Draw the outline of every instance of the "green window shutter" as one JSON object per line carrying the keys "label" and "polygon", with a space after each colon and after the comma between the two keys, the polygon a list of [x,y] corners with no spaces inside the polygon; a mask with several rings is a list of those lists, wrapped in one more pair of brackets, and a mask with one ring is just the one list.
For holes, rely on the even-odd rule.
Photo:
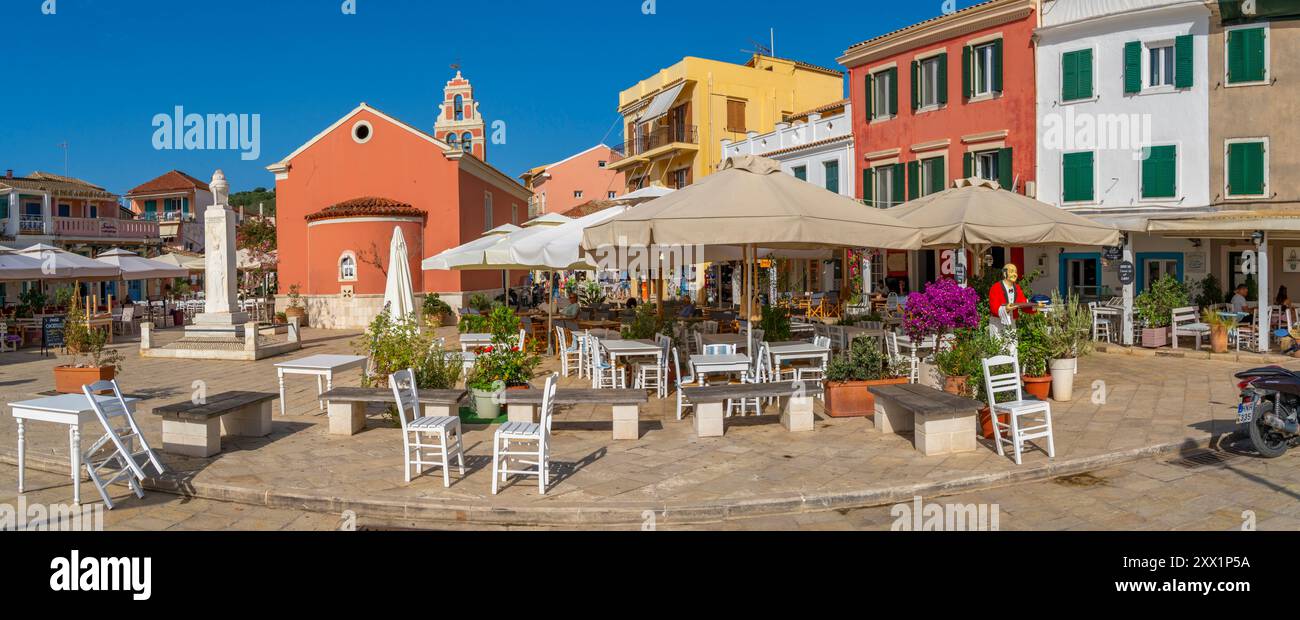
{"label": "green window shutter", "polygon": [[903,162],[892,165],[892,175],[893,189],[892,203],[896,205],[901,204],[905,201],[904,191],[905,175]]}
{"label": "green window shutter", "polygon": [[1175,43],[1175,87],[1180,88],[1191,88],[1194,83],[1194,41],[1191,35],[1176,36]]}
{"label": "green window shutter", "polygon": [[972,64],[973,48],[970,46],[964,46],[962,52],[962,88],[963,98],[968,99],[972,96],[973,92],[972,71]]}
{"label": "green window shutter", "polygon": [[998,174],[999,184],[1004,188],[1010,190],[1014,190],[1013,163],[1013,149],[1009,148],[1001,148],[998,154]]}
{"label": "green window shutter", "polygon": [[1229,166],[1229,183],[1228,194],[1234,196],[1255,196],[1264,194],[1264,146],[1262,142],[1243,142],[1230,144],[1228,152]]}
{"label": "green window shutter", "polygon": [[1265,67],[1265,40],[1266,32],[1264,28],[1256,28],[1232,30],[1228,32],[1228,83],[1241,83],[1262,81],[1266,78]]}
{"label": "green window shutter", "polygon": [[999,38],[993,42],[993,78],[992,91],[999,93],[1003,92],[1003,40]]}
{"label": "green window shutter", "polygon": [[1071,101],[1082,98],[1078,93],[1077,89],[1078,81],[1078,66],[1079,52],[1069,52],[1062,55],[1061,80],[1061,97],[1062,101]]}
{"label": "green window shutter", "polygon": [[1135,41],[1126,43],[1124,49],[1124,93],[1129,94],[1139,93],[1142,88],[1142,46],[1140,42]]}
{"label": "green window shutter", "polygon": [[1077,76],[1076,93],[1078,98],[1083,99],[1091,98],[1093,95],[1093,62],[1091,49],[1077,51]]}
{"label": "green window shutter", "polygon": [[865,93],[864,101],[866,112],[865,117],[868,122],[874,120],[873,98],[874,90],[874,80],[872,74],[867,74],[864,79]]}
{"label": "green window shutter", "polygon": [[1176,183],[1177,161],[1176,147],[1171,145],[1150,147],[1144,150],[1145,158],[1142,164],[1142,198],[1170,198],[1176,196]]}
{"label": "green window shutter", "polygon": [[915,160],[907,163],[907,194],[908,200],[914,200],[920,196],[920,162]]}
{"label": "green window shutter", "polygon": [[868,205],[876,206],[874,200],[874,170],[870,168],[864,168],[862,181],[863,193],[863,199]]}
{"label": "green window shutter", "polygon": [[936,157],[929,160],[932,169],[931,182],[929,193],[943,192],[947,184],[947,178],[944,159],[940,157]]}
{"label": "green window shutter", "polygon": [[974,154],[969,152],[963,154],[963,178],[971,178],[975,175],[974,166]]}
{"label": "green window shutter", "polygon": [[937,100],[940,105],[945,105],[948,101],[948,92],[949,88],[948,81],[948,56],[946,52],[938,57],[938,87]]}
{"label": "green window shutter", "polygon": [[898,72],[896,67],[889,70],[889,113],[896,116],[899,110],[898,103]]}
{"label": "green window shutter", "polygon": [[910,74],[911,78],[910,82],[911,100],[911,109],[916,110],[919,106],[919,62],[912,60]]}
{"label": "green window shutter", "polygon": [[1093,173],[1093,153],[1089,152],[1071,153],[1064,154],[1062,159],[1063,183],[1063,201],[1068,202],[1093,201],[1094,190]]}

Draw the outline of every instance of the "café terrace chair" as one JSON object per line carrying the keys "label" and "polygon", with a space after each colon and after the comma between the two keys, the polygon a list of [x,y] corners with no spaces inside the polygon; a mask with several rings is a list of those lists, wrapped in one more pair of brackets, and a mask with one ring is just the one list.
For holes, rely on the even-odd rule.
{"label": "caf\u00e9 terrace chair", "polygon": [[672,360],[674,371],[676,394],[676,419],[680,421],[686,408],[694,406],[685,398],[682,390],[684,385],[691,384],[696,382],[696,378],[693,365],[690,366],[690,375],[682,375],[678,350],[674,347],[671,351]]}
{"label": "caf\u00e9 terrace chair", "polygon": [[[144,493],[140,483],[146,477],[145,468],[152,468],[157,475],[162,475],[166,470],[158,456],[152,449],[134,419],[123,397],[116,380],[83,385],[82,389],[105,433],[85,451],[83,461],[87,474],[109,510],[115,508],[106,487],[125,478],[131,491],[139,498],[143,499]],[[95,396],[108,391],[111,398],[100,400]]]}
{"label": "caf\u00e9 terrace chair", "polygon": [[[460,418],[455,416],[421,416],[419,400],[413,370],[407,369],[392,374],[388,379],[395,398],[402,432],[404,452],[404,474],[406,482],[411,482],[413,466],[420,476],[426,466],[438,466],[442,468],[444,487],[450,487],[449,458],[452,453],[458,460],[460,476],[464,476],[464,454]],[[432,436],[438,443],[424,443],[424,436]],[[427,451],[433,451],[433,460],[426,460]]]}
{"label": "caf\u00e9 terrace chair", "polygon": [[[499,482],[505,482],[510,475],[537,476],[539,493],[545,494],[550,481],[549,472],[549,458],[553,413],[557,388],[558,374],[553,373],[546,378],[538,423],[515,421],[503,423],[493,435],[492,495],[498,494]],[[511,469],[512,464],[516,466],[533,466],[527,469]]]}
{"label": "caf\u00e9 terrace chair", "polygon": [[561,360],[563,377],[567,377],[575,370],[580,373],[581,363],[581,352],[579,339],[574,335],[570,338],[564,327],[556,325],[555,329],[557,337],[557,347]]}
{"label": "caf\u00e9 terrace chair", "polygon": [[[999,356],[983,360],[983,373],[991,420],[994,430],[994,439],[999,456],[1005,456],[1004,444],[1011,444],[1016,464],[1021,466],[1024,444],[1029,440],[1047,438],[1047,451],[1050,459],[1055,457],[1050,404],[1044,401],[1024,400],[1019,360],[1010,356]],[[993,374],[993,367],[1011,366],[1011,372],[1002,374]],[[998,403],[998,396],[1004,394],[1012,396],[1008,401]],[[1000,421],[1004,414],[1007,422]]]}

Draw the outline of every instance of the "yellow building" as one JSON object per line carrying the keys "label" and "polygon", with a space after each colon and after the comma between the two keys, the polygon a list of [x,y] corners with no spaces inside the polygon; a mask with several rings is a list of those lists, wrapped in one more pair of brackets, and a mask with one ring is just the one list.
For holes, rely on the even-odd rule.
{"label": "yellow building", "polygon": [[681,188],[714,171],[721,160],[721,140],[744,140],[748,134],[769,132],[787,116],[843,99],[843,75],[840,71],[757,54],[748,63],[740,64],[688,57],[620,93],[619,112],[624,118],[625,138],[623,154],[616,154],[609,167],[624,173],[629,191],[653,185]]}

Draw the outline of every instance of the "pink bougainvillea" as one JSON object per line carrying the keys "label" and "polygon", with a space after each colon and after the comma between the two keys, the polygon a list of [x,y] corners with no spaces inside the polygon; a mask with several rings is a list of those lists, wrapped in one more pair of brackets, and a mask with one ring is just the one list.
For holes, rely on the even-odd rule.
{"label": "pink bougainvillea", "polygon": [[978,327],[979,323],[978,301],[980,296],[972,288],[963,288],[952,279],[942,279],[926,285],[924,292],[909,294],[904,311],[903,329],[913,340],[931,336],[945,334],[957,329],[968,329]]}

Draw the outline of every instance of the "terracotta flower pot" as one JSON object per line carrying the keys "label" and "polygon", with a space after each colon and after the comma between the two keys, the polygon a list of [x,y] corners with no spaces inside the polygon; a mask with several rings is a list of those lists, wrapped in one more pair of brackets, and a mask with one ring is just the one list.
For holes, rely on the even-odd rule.
{"label": "terracotta flower pot", "polygon": [[[986,407],[980,410],[978,416],[980,427],[981,436],[986,439],[994,439],[994,430],[991,419],[990,408]],[[1005,424],[1009,422],[1006,413],[998,415],[999,422]]]}
{"label": "terracotta flower pot", "polygon": [[1216,326],[1211,328],[1209,340],[1212,352],[1217,353],[1226,353],[1229,347],[1228,340],[1228,330],[1226,326]]}
{"label": "terracotta flower pot", "polygon": [[299,317],[299,326],[307,326],[307,313],[305,308],[299,307],[289,307],[284,310],[286,318]]}
{"label": "terracotta flower pot", "polygon": [[1041,376],[1026,376],[1022,377],[1025,389],[1025,391],[1039,400],[1046,401],[1049,396],[1052,384],[1052,374]]}
{"label": "terracotta flower pot", "polygon": [[864,417],[874,414],[874,396],[867,388],[874,386],[907,384],[908,378],[896,378],[880,380],[840,382],[826,382],[825,393],[825,407],[827,415],[834,418],[857,417]]}
{"label": "terracotta flower pot", "polygon": [[81,394],[83,386],[100,381],[108,381],[114,379],[116,370],[115,366],[106,366],[95,368],[81,368],[70,366],[61,366],[54,369],[55,389],[58,393],[71,394]]}
{"label": "terracotta flower pot", "polygon": [[1159,328],[1150,328],[1142,330],[1142,346],[1146,348],[1159,348],[1169,344],[1169,327],[1161,327]]}
{"label": "terracotta flower pot", "polygon": [[967,394],[969,381],[969,377],[964,376],[945,376],[943,391],[947,393],[959,396],[963,396]]}

